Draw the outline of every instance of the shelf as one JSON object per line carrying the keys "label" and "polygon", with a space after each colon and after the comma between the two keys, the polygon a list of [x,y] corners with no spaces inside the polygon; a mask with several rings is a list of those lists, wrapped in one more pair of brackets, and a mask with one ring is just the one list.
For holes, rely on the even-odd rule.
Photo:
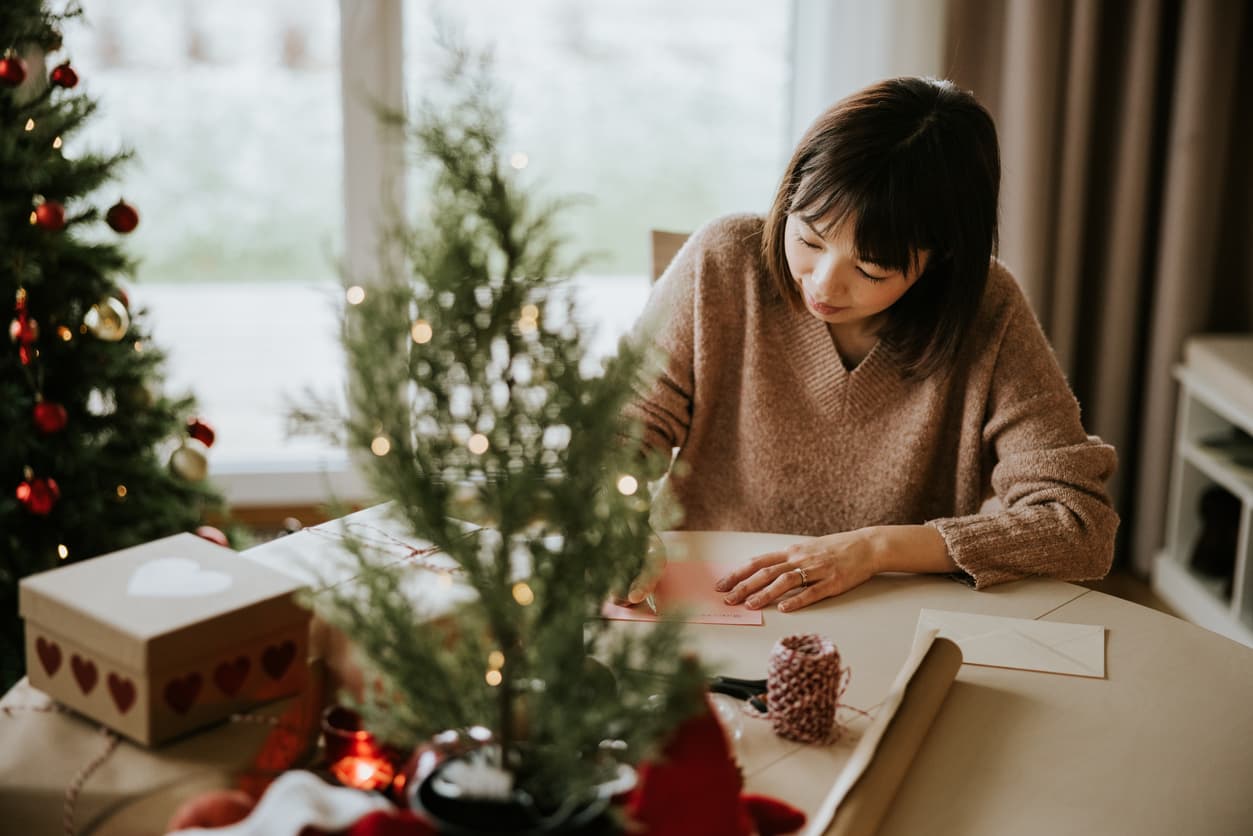
{"label": "shelf", "polygon": [[1210,479],[1239,498],[1246,505],[1253,505],[1253,469],[1237,464],[1221,454],[1202,444],[1183,440],[1180,445],[1180,450],[1184,460],[1193,465]]}
{"label": "shelf", "polygon": [[1222,581],[1200,578],[1178,562],[1168,552],[1162,551],[1156,558],[1152,575],[1152,590],[1186,620],[1253,648],[1253,629],[1233,617],[1231,605],[1221,594]]}
{"label": "shelf", "polygon": [[[1177,407],[1175,442],[1167,518],[1166,542],[1153,564],[1152,589],[1185,619],[1253,648],[1253,506],[1253,466],[1248,466],[1248,443],[1237,430],[1253,435],[1253,334],[1239,335],[1197,335],[1185,344],[1185,363],[1174,370],[1181,385]],[[1221,509],[1206,498],[1211,487],[1222,488],[1240,503],[1234,547],[1234,563],[1230,580],[1206,578],[1190,570],[1190,555],[1210,525],[1228,525],[1233,521],[1212,519]],[[1210,532],[1225,537],[1234,532]]]}

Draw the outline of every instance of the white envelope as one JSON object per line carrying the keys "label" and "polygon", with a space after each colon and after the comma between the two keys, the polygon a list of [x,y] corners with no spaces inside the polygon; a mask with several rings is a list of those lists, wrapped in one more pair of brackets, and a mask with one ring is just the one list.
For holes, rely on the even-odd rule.
{"label": "white envelope", "polygon": [[939,636],[952,640],[961,648],[964,664],[1031,670],[1098,678],[1105,677],[1105,630],[1104,626],[1051,622],[921,608],[916,631],[937,630]]}

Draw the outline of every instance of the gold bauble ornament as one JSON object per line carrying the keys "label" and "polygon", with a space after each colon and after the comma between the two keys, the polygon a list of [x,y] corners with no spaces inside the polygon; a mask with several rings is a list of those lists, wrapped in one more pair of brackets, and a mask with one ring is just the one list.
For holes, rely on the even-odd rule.
{"label": "gold bauble ornament", "polygon": [[208,467],[206,458],[203,454],[187,445],[183,445],[174,450],[170,457],[169,464],[171,471],[178,476],[188,481],[197,482],[202,481],[207,477]]}
{"label": "gold bauble ornament", "polygon": [[155,403],[156,397],[153,392],[145,383],[134,383],[118,387],[116,393],[118,402],[126,408],[133,411],[147,409]]}
{"label": "gold bauble ornament", "polygon": [[129,328],[130,318],[125,305],[114,297],[106,297],[91,307],[84,317],[84,325],[99,339],[111,342],[117,342],[124,338]]}

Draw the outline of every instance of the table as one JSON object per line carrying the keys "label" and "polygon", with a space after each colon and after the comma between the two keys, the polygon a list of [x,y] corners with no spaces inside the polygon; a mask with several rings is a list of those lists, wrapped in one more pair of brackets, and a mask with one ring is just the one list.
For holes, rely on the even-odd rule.
{"label": "table", "polygon": [[[920,607],[1106,626],[1106,676],[1105,680],[963,665],[881,828],[880,834],[1120,834],[1230,834],[1253,833],[1253,650],[1175,618],[1083,587],[1036,578],[977,592],[945,577],[881,576],[851,592],[788,615],[768,609],[764,628],[691,626],[691,642],[721,673],[760,677],[772,642],[784,634],[818,632],[833,638],[853,673],[843,703],[868,708],[887,690],[911,644]],[[834,778],[833,757],[828,749],[788,744],[773,737],[765,723],[749,723],[741,745],[748,790],[775,795],[807,811],[817,808]],[[733,563],[802,539],[794,536],[718,533],[667,534],[668,544],[692,557]]]}
{"label": "table", "polygon": [[[1229,834],[1253,832],[1253,795],[1247,788],[1253,761],[1253,650],[1161,613],[1067,583],[1036,578],[976,592],[956,580],[935,576],[887,575],[846,594],[790,615],[768,609],[763,627],[689,625],[688,641],[719,674],[761,677],[773,642],[787,634],[817,632],[834,639],[853,674],[844,703],[869,709],[884,695],[911,646],[920,607],[1107,626],[1107,678],[1101,680],[963,665],[879,832],[887,836],[899,834]],[[797,745],[774,737],[767,723],[745,719],[738,749],[749,790],[774,795],[806,810],[816,809],[833,781],[836,758],[828,747]],[[95,743],[91,724],[58,714],[0,736],[10,764],[34,758],[63,785],[66,771],[78,769]],[[674,558],[710,559],[731,564],[803,539],[784,535],[710,532],[664,534]],[[200,742],[213,732],[143,756],[159,760],[173,757],[169,780],[223,756]],[[85,734],[83,751],[49,752],[37,733],[44,724],[81,723]],[[60,833],[60,798],[48,795],[48,816],[34,820],[30,790],[23,833]],[[14,789],[15,774],[0,772],[0,815]],[[127,786],[136,797],[156,787]],[[92,780],[110,778],[107,764]],[[165,822],[154,813],[153,833]],[[264,560],[264,546],[251,555]]]}

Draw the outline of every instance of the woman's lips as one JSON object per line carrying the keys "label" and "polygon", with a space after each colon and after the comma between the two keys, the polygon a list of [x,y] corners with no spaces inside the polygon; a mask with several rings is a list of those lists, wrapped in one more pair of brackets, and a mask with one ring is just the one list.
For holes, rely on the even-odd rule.
{"label": "woman's lips", "polygon": [[817,312],[824,315],[835,315],[849,308],[843,307],[830,306],[819,302],[807,293],[805,293],[805,297],[810,306]]}

